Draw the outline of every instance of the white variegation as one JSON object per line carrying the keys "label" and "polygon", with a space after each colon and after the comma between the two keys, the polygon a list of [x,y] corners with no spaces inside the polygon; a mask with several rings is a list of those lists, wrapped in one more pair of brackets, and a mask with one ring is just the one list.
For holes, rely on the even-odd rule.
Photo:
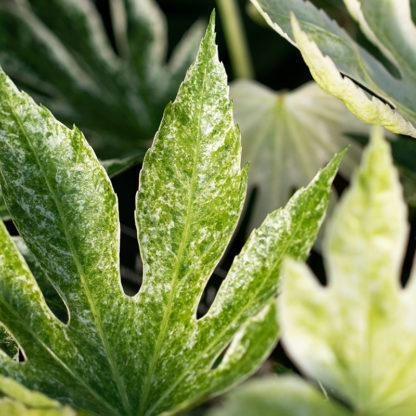
{"label": "white variegation", "polygon": [[407,286],[403,289],[400,284],[401,269],[408,236],[407,212],[397,171],[393,165],[388,144],[382,137],[381,129],[377,128],[372,135],[371,143],[365,153],[361,167],[354,177],[351,187],[344,196],[327,229],[324,245],[324,256],[328,280],[328,287],[322,287],[304,264],[291,260],[284,264],[282,294],[279,300],[279,308],[283,342],[287,351],[305,373],[348,402],[356,414],[412,416],[416,410],[416,354],[415,297],[416,277],[415,268]]}
{"label": "white variegation", "polygon": [[[18,239],[12,239],[4,226],[0,226],[0,321],[18,344],[27,362],[21,364],[0,350],[0,373],[76,408],[103,415],[135,416],[171,414],[221,392],[244,379],[257,369],[276,343],[279,333],[275,302],[282,260],[286,253],[301,260],[307,257],[323,220],[330,193],[330,187],[343,154],[339,152],[305,189],[299,190],[285,207],[270,214],[259,229],[254,232],[232,266],[212,307],[203,318],[197,319],[196,310],[207,281],[220,260],[238,222],[246,191],[247,169],[240,167],[241,146],[238,128],[234,124],[225,71],[218,58],[212,17],[195,62],[188,71],[175,101],[167,106],[153,145],[146,155],[140,176],[137,200],[136,221],[144,271],[142,287],[133,298],[125,295],[121,286],[119,268],[119,228],[117,199],[105,170],[78,128],[69,129],[57,121],[46,108],[36,105],[30,97],[19,91],[4,73],[0,71],[0,182],[7,209],[26,246]],[[50,302],[54,292],[58,302]],[[27,260],[18,252],[17,243]]]}
{"label": "white variegation", "polygon": [[416,48],[415,44],[416,28],[412,19],[409,0],[344,0],[351,14],[358,22],[364,33],[380,50],[388,62],[386,63],[376,58],[356,42],[334,21],[310,2],[305,0],[251,0],[270,26],[292,43],[299,48],[317,83],[327,92],[343,100],[351,112],[367,123],[383,125],[391,131],[416,137]]}

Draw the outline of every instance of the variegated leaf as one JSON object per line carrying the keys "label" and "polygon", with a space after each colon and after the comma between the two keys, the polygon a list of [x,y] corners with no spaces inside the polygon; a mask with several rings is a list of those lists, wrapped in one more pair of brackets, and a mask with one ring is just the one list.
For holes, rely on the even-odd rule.
{"label": "variegated leaf", "polygon": [[0,320],[18,343],[26,359],[25,363],[16,362],[4,354],[0,354],[0,372],[16,379],[26,386],[77,408],[100,414],[137,416],[176,412],[228,388],[255,371],[276,343],[279,331],[276,319],[275,301],[282,259],[287,254],[300,259],[306,258],[317,234],[327,206],[331,184],[342,156],[341,151],[314,179],[308,187],[296,193],[286,207],[272,213],[251,237],[234,263],[209,312],[201,319],[196,319],[196,310],[205,285],[223,253],[238,221],[246,191],[247,169],[240,169],[240,137],[232,116],[225,71],[218,59],[212,18],[194,64],[190,68],[174,102],[168,105],[153,145],[145,157],[137,197],[136,221],[144,271],[142,287],[137,295],[128,298],[123,292],[119,276],[119,228],[116,198],[107,175],[78,129],[70,130],[55,120],[47,109],[38,106],[25,94],[18,91],[3,72],[0,76],[0,180],[8,211],[38,266],[67,307],[69,319],[64,323],[51,311],[37,282],[36,265],[26,263],[4,227],[0,227]]}
{"label": "variegated leaf", "polygon": [[363,121],[372,124],[381,124],[391,131],[416,137],[416,48],[414,40],[416,36],[416,28],[412,20],[409,0],[343,0],[352,16],[356,19],[367,38],[377,46],[389,64],[382,63],[356,42],[334,21],[329,18],[322,10],[318,10],[311,2],[303,0],[251,0],[262,14],[271,27],[299,48],[314,78],[321,88],[338,98],[342,99],[350,111]]}
{"label": "variegated leaf", "polygon": [[225,403],[222,408],[215,409],[208,414],[211,416],[256,416],[258,415],[267,416],[347,416],[351,414],[340,405],[333,402],[325,398],[315,389],[300,378],[292,376],[286,376],[282,377],[271,377],[249,382],[240,388],[230,393],[227,397]]}
{"label": "variegated leaf", "polygon": [[327,230],[324,253],[326,268],[328,275],[328,287],[319,285],[305,265],[291,260],[285,265],[280,307],[283,342],[292,358],[306,374],[324,384],[330,391],[346,400],[357,414],[380,415],[412,415],[416,412],[415,373],[416,330],[415,325],[415,272],[404,290],[400,284],[401,268],[408,236],[407,212],[397,172],[392,163],[389,147],[379,128],[374,131],[371,143],[366,152],[360,169],[354,177],[351,188],[344,196]]}

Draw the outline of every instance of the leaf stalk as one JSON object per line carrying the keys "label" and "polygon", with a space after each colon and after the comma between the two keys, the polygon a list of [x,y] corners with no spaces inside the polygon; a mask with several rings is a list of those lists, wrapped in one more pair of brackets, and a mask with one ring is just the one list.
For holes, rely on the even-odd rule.
{"label": "leaf stalk", "polygon": [[247,41],[243,27],[241,16],[235,0],[217,0],[217,3],[223,26],[228,50],[230,55],[232,69],[235,77],[240,78],[250,79],[254,78],[254,72],[249,50]]}

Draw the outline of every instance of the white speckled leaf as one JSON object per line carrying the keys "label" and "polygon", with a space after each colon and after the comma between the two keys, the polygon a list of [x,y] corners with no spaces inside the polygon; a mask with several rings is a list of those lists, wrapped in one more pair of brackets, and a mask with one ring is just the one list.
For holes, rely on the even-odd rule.
{"label": "white speckled leaf", "polygon": [[213,409],[208,416],[322,416],[345,416],[351,413],[339,405],[324,398],[318,391],[301,379],[293,376],[286,376],[282,377],[271,377],[249,382],[229,394],[222,408]]}
{"label": "white speckled leaf", "polygon": [[[111,178],[115,176],[139,162],[142,158],[145,152],[143,151],[139,151],[131,154],[125,157],[121,158],[117,158],[102,160],[101,163],[106,170],[109,177]],[[4,200],[0,189],[0,218],[4,221],[11,219]]]}
{"label": "white speckled leaf", "polygon": [[[287,254],[304,259],[311,248],[326,210],[331,183],[343,154],[336,155],[307,188],[298,192],[285,208],[270,215],[238,256],[212,308],[204,318],[196,320],[196,311],[204,286],[222,255],[238,221],[246,191],[247,169],[240,170],[240,141],[238,129],[233,122],[225,71],[218,59],[212,17],[195,63],[191,66],[174,102],[168,105],[152,148],[148,151],[140,177],[136,217],[140,247],[144,266],[143,285],[135,297],[127,297],[120,286],[119,269],[119,228],[116,198],[107,175],[78,129],[69,130],[54,119],[50,112],[19,91],[2,72],[0,79],[0,180],[7,207],[29,250],[26,263],[4,227],[0,227],[0,320],[18,342],[27,360],[24,364],[14,361],[4,353],[0,353],[0,373],[15,378],[26,386],[70,405],[103,415],[143,415],[170,414],[220,392],[245,378],[258,367],[276,343],[279,333],[274,302],[282,257]],[[33,274],[39,279],[37,266],[61,296],[68,309],[69,322],[65,325],[49,308]]]}
{"label": "white speckled leaf", "polygon": [[[285,204],[294,190],[310,181],[318,170],[336,153],[352,142],[345,133],[365,134],[369,133],[369,127],[351,115],[342,102],[325,93],[314,82],[308,83],[292,92],[275,92],[255,82],[246,80],[238,80],[231,84],[231,94],[234,104],[234,116],[241,130],[243,151],[242,156],[243,162],[250,162],[250,173],[248,181],[249,192],[255,187],[257,188],[256,197],[251,219],[251,227],[258,227],[269,212]],[[354,168],[358,163],[361,150],[358,144],[352,143],[341,165],[340,172],[345,178],[349,177]]]}
{"label": "white speckled leaf", "polygon": [[[414,40],[416,36],[416,28],[411,18],[409,0],[344,0],[351,14],[359,23],[361,28],[371,42],[378,47],[390,64],[388,65],[378,60],[365,49],[359,45],[335,22],[309,2],[304,0],[251,0],[272,28],[299,48],[314,78],[321,88],[344,101],[349,110],[362,120],[372,124],[381,124],[393,132],[416,136],[416,48]],[[391,71],[390,66],[394,66],[397,76]]]}
{"label": "white speckled leaf", "polygon": [[47,304],[51,310],[61,321],[66,322],[68,321],[68,313],[65,304],[53,286],[47,274],[21,237],[13,235],[12,240],[18,250],[26,262],[38,285],[41,290]]}
{"label": "white speckled leaf", "polygon": [[414,415],[416,410],[415,384],[416,380],[415,271],[405,290],[400,287],[400,273],[408,235],[407,214],[397,173],[392,163],[389,146],[382,138],[381,128],[377,128],[373,133],[371,143],[367,149],[360,169],[354,178],[350,189],[343,198],[327,230],[324,254],[328,279],[328,287],[320,286],[305,265],[291,260],[285,264],[280,308],[283,342],[291,356],[306,374],[318,380],[348,401],[359,414],[378,415]]}

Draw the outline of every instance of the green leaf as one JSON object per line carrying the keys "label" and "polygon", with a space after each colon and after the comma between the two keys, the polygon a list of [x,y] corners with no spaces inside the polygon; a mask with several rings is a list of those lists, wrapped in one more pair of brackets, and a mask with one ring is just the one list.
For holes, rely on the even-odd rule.
{"label": "green leaf", "polygon": [[57,318],[58,318],[63,322],[68,322],[68,313],[65,305],[63,301],[52,284],[47,274],[28,247],[23,239],[18,236],[13,236],[12,240],[17,249],[24,258],[41,290],[46,302],[48,306]]}
{"label": "green leaf", "polygon": [[0,398],[0,415],[5,416],[75,416],[75,412],[66,406],[62,406],[57,402],[37,392],[30,391],[12,379],[0,376],[0,392],[7,396]]}
{"label": "green leaf", "polygon": [[[250,172],[248,184],[249,191],[257,187],[255,205],[252,214],[250,228],[259,226],[267,213],[286,203],[293,190],[310,181],[317,170],[327,162],[335,152],[339,151],[351,142],[345,133],[368,134],[369,128],[349,113],[341,102],[326,94],[314,83],[309,83],[290,93],[273,91],[253,81],[241,80],[231,84],[231,96],[234,102],[234,116],[241,130],[243,149],[243,162],[250,162]],[[339,171],[348,179],[358,162],[361,151],[357,144],[352,144]]]}
{"label": "green leaf", "polygon": [[250,0],[257,7],[271,27],[299,48],[314,78],[321,88],[332,95],[343,100],[350,111],[363,121],[372,124],[380,124],[393,132],[416,136],[416,47],[414,41],[416,37],[416,28],[411,18],[409,0],[398,1],[392,0],[344,0],[353,18],[357,20],[362,30],[370,41],[378,47],[385,59],[381,62],[359,45],[334,21],[308,1],[300,0]]}
{"label": "green leaf", "polygon": [[345,416],[350,414],[339,405],[324,398],[318,391],[298,377],[290,376],[282,377],[271,377],[246,383],[245,385],[229,394],[223,407],[216,409],[208,414],[211,416],[255,416],[259,415],[266,416],[305,416],[309,415],[330,416]]}
{"label": "green leaf", "polygon": [[[110,178],[116,176],[127,169],[133,166],[141,161],[145,152],[143,150],[134,152],[122,158],[101,160],[101,163]],[[2,194],[0,190],[0,218],[4,221],[9,220],[10,216],[5,202]]]}
{"label": "green leaf", "polygon": [[135,297],[126,297],[120,284],[119,267],[119,230],[117,201],[108,177],[78,128],[70,130],[55,120],[48,110],[35,104],[26,94],[19,92],[4,74],[0,74],[0,183],[13,221],[33,256],[68,309],[69,321],[66,325],[55,316],[48,306],[36,280],[5,228],[0,226],[0,320],[17,341],[26,359],[24,364],[14,361],[0,353],[0,372],[67,404],[98,414],[141,415],[171,414],[221,392],[244,379],[258,368],[276,344],[279,332],[274,301],[283,257],[287,254],[305,260],[316,237],[328,203],[331,184],[342,156],[342,151],[315,178],[308,187],[296,193],[286,207],[272,213],[252,235],[235,261],[211,308],[203,318],[196,320],[196,310],[205,285],[225,250],[239,219],[246,190],[247,169],[240,169],[240,137],[233,120],[224,68],[218,61],[212,17],[195,62],[190,68],[174,102],[168,105],[153,145],[145,156],[137,197],[136,221],[144,271],[142,288]]}
{"label": "green leaf", "polygon": [[379,127],[374,132],[360,169],[354,177],[351,188],[344,196],[327,230],[324,246],[324,254],[328,280],[328,287],[320,286],[305,265],[291,260],[285,264],[280,308],[283,343],[299,367],[309,376],[321,382],[336,394],[348,401],[359,414],[380,415],[413,415],[416,410],[414,386],[416,379],[416,332],[414,324],[415,316],[415,269],[405,290],[400,286],[400,275],[409,229],[407,222],[407,214],[397,171],[393,166],[389,146],[383,139],[381,131]]}
{"label": "green leaf", "polygon": [[166,63],[166,29],[163,15],[154,0],[114,0],[110,2],[112,13],[111,20],[121,56],[113,50],[102,20],[92,0],[9,0],[0,2],[0,63],[19,85],[29,92],[36,100],[51,109],[58,118],[69,126],[74,123],[85,132],[89,141],[101,158],[121,158],[141,147],[143,151],[149,146],[159,123],[163,108],[174,95],[188,67],[194,58],[203,30],[200,21],[193,26],[174,50],[170,61]]}

